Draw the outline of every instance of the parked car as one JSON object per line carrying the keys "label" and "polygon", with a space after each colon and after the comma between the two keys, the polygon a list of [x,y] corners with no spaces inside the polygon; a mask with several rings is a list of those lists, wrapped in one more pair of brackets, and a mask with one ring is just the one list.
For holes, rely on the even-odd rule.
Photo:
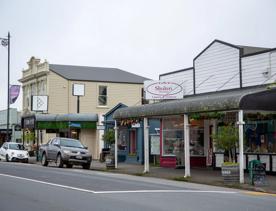
{"label": "parked car", "polygon": [[85,169],[89,169],[92,161],[92,156],[87,149],[80,141],[76,139],[68,138],[57,137],[52,139],[46,144],[40,146],[39,152],[41,156],[41,163],[43,166],[47,166],[49,161],[50,162],[55,162],[59,168],[62,168],[65,164],[67,168],[72,168],[73,165],[80,165]]}
{"label": "parked car", "polygon": [[23,144],[11,142],[5,142],[0,149],[0,158],[7,161],[7,162],[12,161],[21,161],[27,163],[28,163],[29,157],[28,151],[25,148]]}

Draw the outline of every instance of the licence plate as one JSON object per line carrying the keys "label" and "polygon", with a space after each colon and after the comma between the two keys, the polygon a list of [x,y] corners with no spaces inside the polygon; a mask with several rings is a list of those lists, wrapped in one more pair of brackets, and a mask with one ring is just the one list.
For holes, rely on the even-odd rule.
{"label": "licence plate", "polygon": [[76,156],[76,159],[82,159],[82,156]]}

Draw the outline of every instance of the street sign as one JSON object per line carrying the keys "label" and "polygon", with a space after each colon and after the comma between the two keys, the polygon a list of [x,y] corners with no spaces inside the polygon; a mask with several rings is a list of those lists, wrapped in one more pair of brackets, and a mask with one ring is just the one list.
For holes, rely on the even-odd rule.
{"label": "street sign", "polygon": [[105,130],[105,125],[97,125],[97,130]]}

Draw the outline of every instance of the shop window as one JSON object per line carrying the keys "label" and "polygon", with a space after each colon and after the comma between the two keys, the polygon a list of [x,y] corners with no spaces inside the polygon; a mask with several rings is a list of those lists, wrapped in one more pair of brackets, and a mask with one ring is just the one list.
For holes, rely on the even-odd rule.
{"label": "shop window", "polygon": [[262,153],[276,153],[276,120],[262,120],[258,121],[252,121],[246,122],[244,130],[245,130],[245,142],[246,146],[245,148],[245,152]]}
{"label": "shop window", "polygon": [[193,155],[204,155],[204,129],[203,127],[193,126],[194,127],[190,127],[190,154]]}
{"label": "shop window", "polygon": [[79,130],[75,129],[71,129],[71,138],[75,139],[79,139]]}
{"label": "shop window", "polygon": [[162,131],[162,155],[165,156],[176,156],[178,161],[183,164],[184,152],[184,121],[183,116],[178,116],[180,117],[169,117],[163,118],[162,123],[163,130]]}
{"label": "shop window", "polygon": [[127,146],[127,145],[126,142],[127,144],[128,134],[128,129],[125,127],[120,127],[118,131],[118,150],[126,150]]}
{"label": "shop window", "polygon": [[107,104],[107,86],[99,86],[98,101],[98,105],[101,106],[106,106]]}

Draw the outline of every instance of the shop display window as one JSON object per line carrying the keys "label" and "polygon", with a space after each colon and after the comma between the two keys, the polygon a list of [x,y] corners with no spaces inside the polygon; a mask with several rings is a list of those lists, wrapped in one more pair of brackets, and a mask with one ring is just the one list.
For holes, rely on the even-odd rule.
{"label": "shop display window", "polygon": [[245,152],[260,153],[276,153],[276,120],[264,120],[260,121],[250,121],[246,122],[244,130],[245,132],[245,143],[246,147],[245,148]]}
{"label": "shop display window", "polygon": [[190,154],[193,155],[197,155],[201,156],[204,155],[204,129],[203,127],[193,126],[191,127],[190,128]]}
{"label": "shop display window", "polygon": [[125,127],[120,127],[120,129],[118,131],[118,150],[126,150],[127,148],[127,141],[129,137],[128,133],[129,133],[128,129]]}
{"label": "shop display window", "polygon": [[172,116],[174,117],[169,117],[163,118],[163,128],[162,132],[163,132],[162,136],[163,134],[162,142],[163,140],[162,147],[162,152],[163,156],[176,156],[181,164],[184,157],[184,121],[183,116]]}

